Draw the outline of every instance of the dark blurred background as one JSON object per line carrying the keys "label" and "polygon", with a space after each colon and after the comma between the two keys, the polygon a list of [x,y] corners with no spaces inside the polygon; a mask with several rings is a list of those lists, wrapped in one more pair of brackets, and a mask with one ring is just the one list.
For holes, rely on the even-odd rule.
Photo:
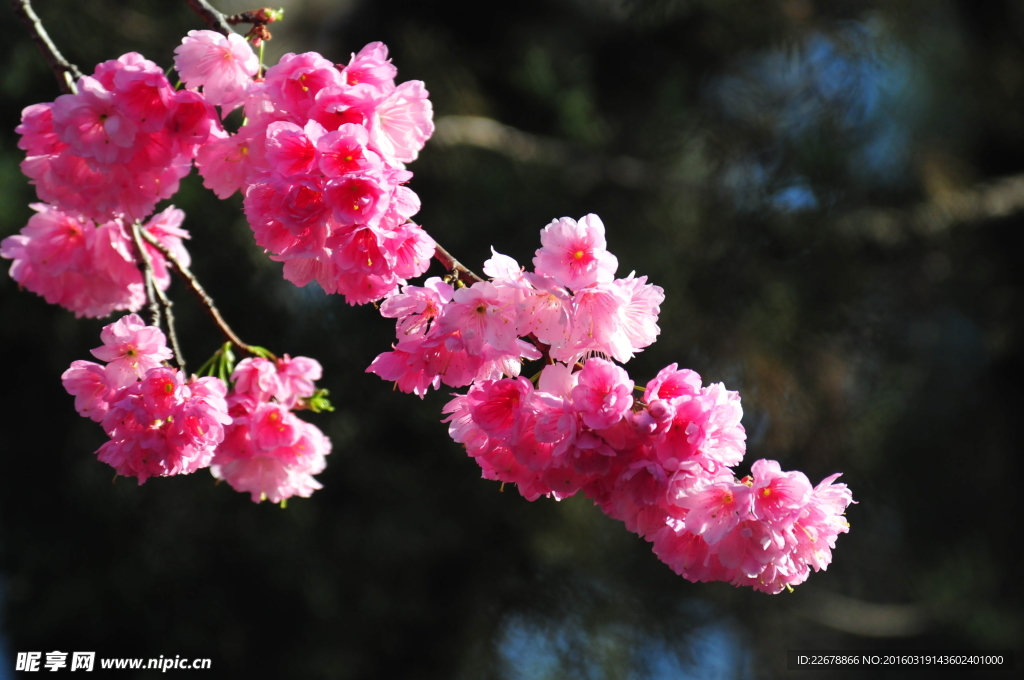
{"label": "dark blurred background", "polygon": [[[101,656],[213,658],[213,671],[189,673],[219,678],[766,678],[786,676],[787,649],[1022,649],[1020,542],[1020,432],[1024,390],[1024,2],[1005,0],[688,0],[524,0],[502,3],[408,0],[291,0],[267,50],[272,65],[283,52],[315,50],[338,62],[374,39],[388,43],[401,80],[423,79],[432,95],[438,132],[411,168],[426,229],[464,262],[478,269],[491,245],[527,264],[551,218],[599,213],[623,274],[635,269],[665,289],[660,340],[628,366],[639,383],[673,361],[742,393],[750,459],[772,458],[817,480],[839,470],[857,498],[830,568],[790,594],[769,596],[721,584],[691,584],[676,576],[637,538],[581,497],[531,503],[487,480],[439,422],[450,389],[418,401],[363,371],[393,339],[393,324],[372,309],[290,285],[254,243],[236,197],[220,202],[192,174],[173,201],[186,211],[196,271],[242,337],[275,350],[321,360],[336,412],[307,416],[334,440],[322,490],[283,509],[215,485],[207,472],[137,485],[94,460],[102,430],[76,413],[58,378],[72,360],[88,358],[105,320],[78,320],[0,276],[0,327],[5,383],[0,423],[0,678],[12,677],[16,651],[95,650]],[[36,7],[65,56],[89,73],[95,63],[134,50],[167,67],[184,32],[205,27],[184,3],[141,0],[36,1]],[[56,81],[4,2],[0,25],[0,238],[24,227],[34,193],[19,171],[14,127],[24,106],[57,97]],[[186,291],[172,285],[187,360],[197,367],[222,341]],[[908,671],[832,670],[799,677],[907,677]],[[222,0],[224,11],[253,9],[246,0]]]}

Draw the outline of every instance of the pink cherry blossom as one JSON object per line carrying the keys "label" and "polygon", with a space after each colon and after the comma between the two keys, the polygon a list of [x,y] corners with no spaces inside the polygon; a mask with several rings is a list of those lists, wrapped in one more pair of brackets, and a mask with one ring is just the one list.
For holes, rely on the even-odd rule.
{"label": "pink cherry blossom", "polygon": [[54,130],[58,138],[69,146],[70,151],[83,158],[92,158],[101,163],[127,162],[134,153],[132,147],[138,127],[126,114],[115,107],[113,95],[94,78],[85,75],[79,82],[79,94],[60,95],[55,101],[53,109]]}
{"label": "pink cherry blossom", "polygon": [[107,375],[105,367],[91,361],[73,361],[70,368],[63,373],[61,377],[63,386],[67,392],[75,397],[75,408],[78,413],[97,422],[102,421],[108,410],[110,398],[114,392],[114,388],[111,384]]}
{"label": "pink cherry blossom", "polygon": [[162,361],[168,360],[173,356],[166,344],[166,338],[161,329],[146,325],[137,314],[128,314],[117,321],[104,327],[100,335],[103,345],[90,351],[95,357],[107,363],[106,369],[112,383],[120,387],[124,387],[145,376],[149,370],[160,366]]}
{"label": "pink cherry blossom", "polygon": [[369,127],[371,144],[376,151],[386,158],[398,163],[406,163],[414,161],[434,130],[432,105],[428,97],[429,95],[421,81],[408,81],[400,85],[376,105]]}
{"label": "pink cherry blossom", "polygon": [[373,42],[362,48],[358,54],[353,54],[349,63],[343,70],[347,85],[367,84],[376,88],[383,94],[391,91],[395,88],[394,79],[397,74],[397,69],[393,66],[388,58],[388,49],[382,42]]}
{"label": "pink cherry blossom", "polygon": [[481,355],[485,344],[500,351],[514,351],[516,336],[516,311],[501,291],[492,282],[477,282],[473,286],[455,291],[452,303],[446,306],[439,325],[441,332],[460,331],[467,351],[472,355]]}
{"label": "pink cherry blossom", "polygon": [[611,427],[628,413],[633,403],[632,393],[634,385],[625,370],[608,361],[592,357],[578,374],[578,385],[572,389],[572,402],[588,427],[597,430]]}
{"label": "pink cherry blossom", "polygon": [[149,370],[142,381],[133,383],[119,391],[111,400],[111,407],[101,423],[111,439],[97,450],[98,459],[113,466],[120,475],[137,477],[140,484],[150,477],[191,473],[210,464],[216,447],[224,439],[224,426],[231,422],[225,400],[226,386],[217,378],[201,378],[184,381],[180,372],[170,368],[157,367]]}
{"label": "pink cherry blossom", "polygon": [[243,37],[236,34],[225,36],[209,30],[193,30],[182,40],[182,44],[175,49],[175,67],[184,83],[191,88],[203,87],[203,94],[211,104],[222,106],[225,112],[232,110],[243,103],[250,85],[259,68],[259,60]]}
{"label": "pink cherry blossom", "polygon": [[752,466],[751,470],[753,479],[752,494],[752,507],[753,517],[779,525],[783,525],[793,520],[806,505],[810,499],[812,490],[811,486],[805,475],[799,471],[783,472],[778,462],[769,460],[758,460]]}
{"label": "pink cherry blossom", "polygon": [[552,278],[561,285],[576,290],[598,282],[608,283],[612,281],[618,265],[617,259],[606,248],[604,225],[596,215],[590,214],[581,218],[579,222],[566,217],[554,221],[541,231],[542,248],[537,251],[534,263],[537,273]]}

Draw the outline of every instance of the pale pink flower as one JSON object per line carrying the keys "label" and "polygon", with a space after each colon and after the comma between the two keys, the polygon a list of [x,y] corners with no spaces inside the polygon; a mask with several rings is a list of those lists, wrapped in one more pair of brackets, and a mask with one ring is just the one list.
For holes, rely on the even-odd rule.
{"label": "pale pink flower", "polygon": [[182,44],[175,49],[175,67],[184,83],[190,88],[203,87],[203,94],[211,104],[220,105],[225,112],[232,110],[244,102],[250,85],[259,68],[259,60],[244,38],[236,34],[225,36],[210,30],[192,30],[182,40]]}
{"label": "pale pink flower", "polygon": [[566,348],[571,333],[570,318],[572,310],[572,298],[566,290],[552,279],[527,272],[522,278],[527,284],[518,286],[520,293],[518,304],[519,310],[517,325],[519,334],[523,336],[533,334],[537,339],[553,348],[558,352]]}
{"label": "pale pink flower", "polygon": [[588,353],[598,352],[624,363],[633,357],[633,346],[626,332],[625,319],[625,308],[629,301],[622,289],[612,283],[596,283],[574,292],[569,337],[564,346],[552,347],[552,357],[560,360],[574,361]]}
{"label": "pale pink flower", "polygon": [[501,291],[491,283],[485,281],[476,283],[469,287],[455,291],[452,303],[446,306],[439,324],[441,333],[460,331],[466,350],[472,355],[480,355],[486,345],[503,352],[516,351],[516,311]]}
{"label": "pale pink flower", "polygon": [[105,367],[92,362],[79,360],[72,362],[70,367],[61,376],[63,386],[67,392],[75,397],[75,409],[81,415],[97,422],[101,422],[109,409],[109,401],[114,392],[113,388],[107,376]]}
{"label": "pale pink flower", "polygon": [[403,286],[401,292],[390,296],[381,303],[380,310],[382,317],[397,319],[396,328],[399,338],[425,336],[445,305],[454,297],[454,287],[437,277],[431,277],[424,282],[424,286]]}
{"label": "pale pink flower", "polygon": [[647,276],[635,278],[632,272],[626,279],[617,279],[614,283],[623,291],[624,295],[629,301],[623,308],[622,321],[622,329],[631,344],[633,352],[637,352],[655,342],[660,330],[657,322],[661,304],[664,300],[663,288],[646,283]]}
{"label": "pale pink flower", "polygon": [[578,384],[572,389],[572,401],[575,408],[587,426],[594,429],[604,429],[612,426],[629,413],[633,403],[632,393],[634,384],[624,369],[608,361],[596,357],[587,361],[577,378]]}
{"label": "pale pink flower", "polygon": [[211,141],[199,148],[195,162],[205,186],[213,191],[221,199],[226,199],[236,191],[245,189],[247,179],[252,171],[252,162],[251,157],[252,139],[242,133]]}
{"label": "pale pink flower", "polygon": [[617,258],[606,250],[605,232],[603,223],[597,215],[588,214],[577,222],[567,216],[553,221],[541,231],[542,248],[536,251],[536,256],[533,261],[537,274],[550,277],[562,285],[575,291],[597,282],[608,283],[612,281],[618,265]]}
{"label": "pale pink flower", "polygon": [[302,398],[310,397],[316,393],[314,382],[322,378],[322,368],[319,362],[314,359],[300,356],[293,358],[286,354],[277,360],[276,365],[281,388],[275,395],[278,402],[289,408],[295,408]]}
{"label": "pale pink flower", "polygon": [[434,130],[432,105],[428,98],[429,94],[421,81],[408,81],[400,85],[377,104],[369,125],[370,139],[371,146],[386,159],[393,163],[406,163],[414,161]]}

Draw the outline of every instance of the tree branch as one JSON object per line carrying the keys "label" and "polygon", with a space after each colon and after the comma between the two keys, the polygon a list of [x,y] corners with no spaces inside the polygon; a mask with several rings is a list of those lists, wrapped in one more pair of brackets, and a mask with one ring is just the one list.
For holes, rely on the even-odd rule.
{"label": "tree branch", "polygon": [[210,3],[205,0],[185,0],[188,4],[207,24],[211,29],[220,33],[226,36],[230,35],[234,32],[227,20],[227,16],[213,7]]}
{"label": "tree branch", "polygon": [[454,274],[458,280],[469,281],[472,283],[481,282],[485,280],[464,266],[439,244],[435,243],[435,257],[446,269]]}
{"label": "tree branch", "polygon": [[175,321],[172,309],[173,303],[166,294],[156,283],[153,266],[152,259],[143,242],[142,229],[136,221],[132,226],[133,239],[140,258],[139,267],[144,277],[146,293],[152,319],[151,325],[160,328],[161,308],[166,319],[168,334],[177,367],[182,371],[186,371],[185,361],[182,354],[178,340]]}
{"label": "tree branch", "polygon": [[185,280],[204,306],[211,317],[227,339],[247,353],[258,356],[264,356],[268,353],[261,348],[257,348],[242,341],[226,322],[216,306],[212,298],[205,290],[191,271],[168,249],[151,234],[144,229],[140,229],[141,235],[145,240],[164,255],[171,264],[173,269]]}
{"label": "tree branch", "polygon": [[66,60],[52,41],[32,7],[30,0],[11,0],[12,9],[18,15],[29,30],[31,36],[57,79],[59,87],[64,94],[77,94],[76,80],[83,76],[77,67]]}

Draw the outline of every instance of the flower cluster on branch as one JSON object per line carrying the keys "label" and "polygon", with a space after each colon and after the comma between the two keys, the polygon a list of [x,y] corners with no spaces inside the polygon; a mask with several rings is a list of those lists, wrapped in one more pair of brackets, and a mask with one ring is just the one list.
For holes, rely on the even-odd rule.
{"label": "flower cluster on branch", "polygon": [[[228,18],[199,0],[190,3],[219,31],[191,31],[175,51],[176,88],[156,64],[133,52],[99,65],[53,102],[26,107],[20,127],[23,168],[42,200],[25,229],[0,243],[0,256],[13,260],[10,274],[21,286],[81,316],[100,317],[150,304],[152,324],[131,313],[104,328],[94,356],[105,364],[76,360],[61,378],[79,413],[101,424],[109,439],[96,454],[121,474],[139,479],[190,473],[202,468],[258,502],[312,494],[332,443],[317,427],[296,417],[297,409],[329,410],[315,359],[281,357],[239,340],[190,270],[182,212],[172,207],[150,216],[195,164],[206,186],[223,199],[240,190],[255,239],[295,285],[317,284],[354,305],[380,301],[380,313],[396,323],[396,342],[366,370],[421,398],[431,387],[469,387],[445,406],[450,435],[480,466],[484,478],[514,484],[527,500],[585,493],[607,514],[653,544],[655,554],[689,581],[721,580],[776,594],[828,565],[852,495],[833,475],[814,487],[801,472],[784,472],[776,461],[758,460],[742,479],[733,472],[746,452],[739,395],[673,363],[640,388],[621,365],[656,341],[663,289],[634,274],[617,279],[618,259],[607,250],[604,225],[596,215],[555,219],[541,231],[532,272],[497,251],[483,266],[487,280],[468,270],[411,219],[421,207],[407,171],[434,130],[429,96],[421,81],[398,82],[385,45],[373,42],[338,65],[313,52],[287,55],[266,71],[247,41],[229,30],[233,20],[253,22],[252,43],[270,38],[264,24],[281,17],[262,10]],[[168,289],[172,272],[182,276],[229,340],[194,376],[185,373],[176,342],[173,354],[159,325],[165,322],[175,340]],[[414,286],[408,282],[426,273],[433,257],[449,272]],[[237,130],[227,129],[225,116],[241,106],[245,120]],[[251,355],[235,366],[232,346]],[[537,362],[532,379],[521,375],[528,362]]]}

